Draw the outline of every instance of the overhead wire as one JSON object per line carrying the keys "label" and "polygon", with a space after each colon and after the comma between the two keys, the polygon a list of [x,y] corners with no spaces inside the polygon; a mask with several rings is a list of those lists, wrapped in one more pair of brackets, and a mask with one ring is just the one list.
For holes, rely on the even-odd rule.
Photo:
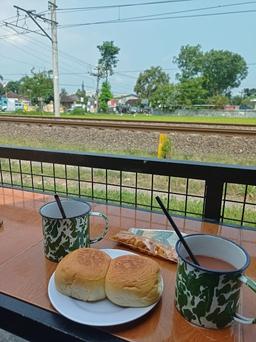
{"label": "overhead wire", "polygon": [[[86,78],[94,82],[94,85],[88,85],[90,84],[86,83],[86,88],[96,89],[95,88],[95,82],[96,82],[94,77],[90,76],[85,72],[81,73],[81,72],[75,75],[81,79],[81,76],[79,77],[78,75],[83,75],[82,79],[83,78]],[[28,65],[32,68],[34,65],[16,59],[12,59],[15,60],[17,62],[27,65]],[[74,73],[73,72],[69,72],[65,73],[66,72],[60,72],[60,75],[73,75],[74,77]],[[8,41],[6,42],[9,43],[18,49],[22,49],[17,46],[18,45],[13,44]],[[31,55],[30,51],[27,51],[24,49],[21,50],[29,55]],[[61,70],[68,70],[67,68],[62,66]],[[75,84],[77,85],[72,85],[75,86],[81,86],[81,84]],[[28,74],[26,73],[21,74],[24,76]],[[80,63],[83,61],[78,59],[78,60]],[[43,70],[49,69],[44,67]],[[45,46],[47,46],[48,45],[41,43]],[[64,86],[64,84],[61,83],[59,84]],[[114,86],[116,87],[120,87],[119,84],[118,86]],[[130,87],[130,85],[127,85],[127,87]],[[39,43],[37,40],[35,41]],[[72,56],[70,55],[68,54],[68,56]],[[35,57],[34,53],[33,56]],[[8,59],[8,57],[5,58]],[[124,82],[123,85],[125,85]],[[70,86],[70,84],[67,85]],[[34,39],[33,39],[32,40],[36,40]],[[29,38],[31,39],[31,37]],[[39,66],[38,68],[40,68]]]}
{"label": "overhead wire", "polygon": [[[36,43],[37,45],[40,44],[44,46],[44,49],[43,54],[45,54],[45,47],[51,49],[47,44],[43,44],[43,43],[38,41],[30,36],[27,36],[23,38],[25,38],[29,40],[32,40],[33,45],[34,44]],[[28,54],[33,56],[34,57],[38,59],[38,56],[33,55],[30,51],[27,51],[21,48],[15,44],[15,46],[14,45],[11,41],[4,39],[2,39],[6,42],[4,43],[8,43],[15,47],[16,49],[19,49]],[[86,78],[87,77],[90,78],[88,74],[87,76],[85,71],[84,73]],[[39,54],[41,57],[42,53],[41,50]],[[48,63],[48,61],[44,60],[42,61]],[[39,57],[39,59],[40,59],[42,60],[43,59]],[[33,46],[33,50],[35,50],[34,48]],[[86,64],[86,63],[87,62],[83,63]]]}
{"label": "overhead wire", "polygon": [[96,25],[107,24],[117,24],[133,22],[142,22],[159,20],[184,19],[188,18],[205,17],[213,16],[226,15],[234,14],[251,13],[255,13],[256,9],[249,9],[251,10],[230,11],[226,12],[208,13],[200,14],[186,15],[174,16],[162,17],[158,17],[154,18],[151,16],[148,18],[141,18],[137,19],[136,17],[132,17],[123,19],[117,19],[101,21],[83,23],[63,25],[59,27],[60,29],[67,28]]}
{"label": "overhead wire", "polygon": [[[244,2],[228,4],[224,4],[212,6],[202,7],[191,9],[182,10],[176,11],[166,12],[155,14],[145,15],[141,16],[131,17],[133,19],[139,19],[162,16],[167,15],[177,14],[182,13],[187,13],[191,12],[202,11],[211,9],[216,9],[221,8],[238,6],[252,4],[256,4],[256,1],[250,1],[248,2]],[[124,19],[130,19],[128,18],[121,18]]]}
{"label": "overhead wire", "polygon": [[10,44],[11,45],[16,49],[23,52],[24,53],[29,55],[36,59],[37,61],[39,60],[46,64],[46,66],[49,62],[48,60],[44,59],[43,58],[38,56],[39,55],[35,55],[30,49],[29,51],[14,43],[9,40],[4,40],[4,43]]}
{"label": "overhead wire", "polygon": [[120,8],[131,7],[146,6],[164,4],[171,3],[175,3],[190,2],[194,0],[163,0],[161,1],[154,1],[138,3],[121,4],[107,5],[96,6],[80,7],[62,8],[58,8],[57,10],[58,12],[83,11],[99,10],[106,9]]}
{"label": "overhead wire", "polygon": [[[77,73],[71,72],[71,67],[66,63],[72,63],[72,68],[75,61],[78,67],[83,68],[81,67],[85,68],[86,65],[92,65],[81,59],[75,57],[65,52],[61,49],[59,49],[59,52],[66,61],[62,61],[60,70],[68,71],[66,73],[64,72],[60,72],[60,75],[69,75],[67,74],[73,75],[81,79],[82,78],[77,75],[83,75],[83,78],[85,78],[88,80],[93,81],[93,85],[96,82],[94,77],[90,76],[89,72],[85,70],[85,71]],[[45,49],[45,47],[50,50],[52,49],[45,43],[39,41],[33,37],[33,39],[30,35],[30,40],[32,40],[32,43],[41,46]]]}

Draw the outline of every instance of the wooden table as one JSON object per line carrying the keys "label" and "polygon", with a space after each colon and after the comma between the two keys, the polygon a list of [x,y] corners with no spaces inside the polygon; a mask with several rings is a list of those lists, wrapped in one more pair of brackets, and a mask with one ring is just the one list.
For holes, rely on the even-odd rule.
{"label": "wooden table", "polygon": [[[143,342],[182,341],[234,341],[245,342],[256,341],[256,325],[246,325],[235,324],[230,328],[219,330],[210,330],[196,327],[185,321],[175,308],[174,303],[174,296],[176,264],[156,259],[160,265],[165,287],[161,301],[154,310],[144,317],[129,324],[105,329],[92,328],[69,321],[57,313],[51,305],[47,293],[47,287],[50,276],[56,267],[56,263],[51,262],[44,257],[42,243],[41,218],[37,210],[46,202],[52,200],[53,196],[11,189],[0,188],[0,215],[3,220],[3,226],[0,230],[0,327],[13,331],[17,334],[40,341],[40,338],[48,336],[47,340],[75,341],[79,340],[94,341],[118,341],[122,340]],[[106,213],[110,221],[110,231],[105,239],[94,246],[98,248],[122,248],[108,239],[116,232],[131,227],[157,228],[168,229],[169,225],[165,217],[159,214],[99,204],[93,204],[93,209]],[[194,220],[176,218],[175,220],[181,230],[186,233],[200,232],[220,235],[229,238],[242,245],[251,254],[251,264],[245,273],[255,279],[256,275],[256,232],[217,225]],[[256,296],[244,286],[242,290],[240,313],[249,316],[256,316]],[[93,234],[97,234],[100,228],[100,221],[92,221]]]}

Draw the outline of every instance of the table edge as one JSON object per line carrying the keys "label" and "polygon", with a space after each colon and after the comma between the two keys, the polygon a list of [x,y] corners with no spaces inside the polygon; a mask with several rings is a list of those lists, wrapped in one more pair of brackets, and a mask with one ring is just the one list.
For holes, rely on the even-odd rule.
{"label": "table edge", "polygon": [[85,325],[79,324],[67,319],[59,314],[41,308],[5,294],[0,293],[0,306],[1,328],[23,338],[30,340],[45,341],[46,335],[48,341],[77,342],[75,341],[112,342],[120,342],[124,340],[99,329]]}

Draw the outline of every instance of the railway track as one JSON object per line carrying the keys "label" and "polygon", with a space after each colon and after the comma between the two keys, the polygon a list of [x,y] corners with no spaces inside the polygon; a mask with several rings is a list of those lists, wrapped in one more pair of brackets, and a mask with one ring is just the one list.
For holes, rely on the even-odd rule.
{"label": "railway track", "polygon": [[88,119],[66,118],[50,118],[36,117],[10,116],[5,115],[0,117],[0,122],[6,122],[18,124],[37,125],[46,125],[51,126],[56,125],[60,126],[83,127],[104,129],[127,130],[134,130],[153,131],[166,133],[175,131],[178,132],[182,132],[206,134],[213,134],[255,136],[256,134],[256,125],[252,125],[234,124],[230,125],[224,124],[206,123],[194,122],[196,123],[174,122],[150,121],[122,120]]}

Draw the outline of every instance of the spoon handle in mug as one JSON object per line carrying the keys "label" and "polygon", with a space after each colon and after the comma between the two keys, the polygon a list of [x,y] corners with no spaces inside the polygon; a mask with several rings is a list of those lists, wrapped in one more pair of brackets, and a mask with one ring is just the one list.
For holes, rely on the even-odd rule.
{"label": "spoon handle in mug", "polygon": [[[239,278],[239,280],[252,290],[256,295],[256,281],[255,281],[247,276],[245,275],[241,275]],[[234,320],[240,323],[245,324],[256,324],[256,318],[248,318],[244,316],[237,313],[236,313],[234,317]]]}

